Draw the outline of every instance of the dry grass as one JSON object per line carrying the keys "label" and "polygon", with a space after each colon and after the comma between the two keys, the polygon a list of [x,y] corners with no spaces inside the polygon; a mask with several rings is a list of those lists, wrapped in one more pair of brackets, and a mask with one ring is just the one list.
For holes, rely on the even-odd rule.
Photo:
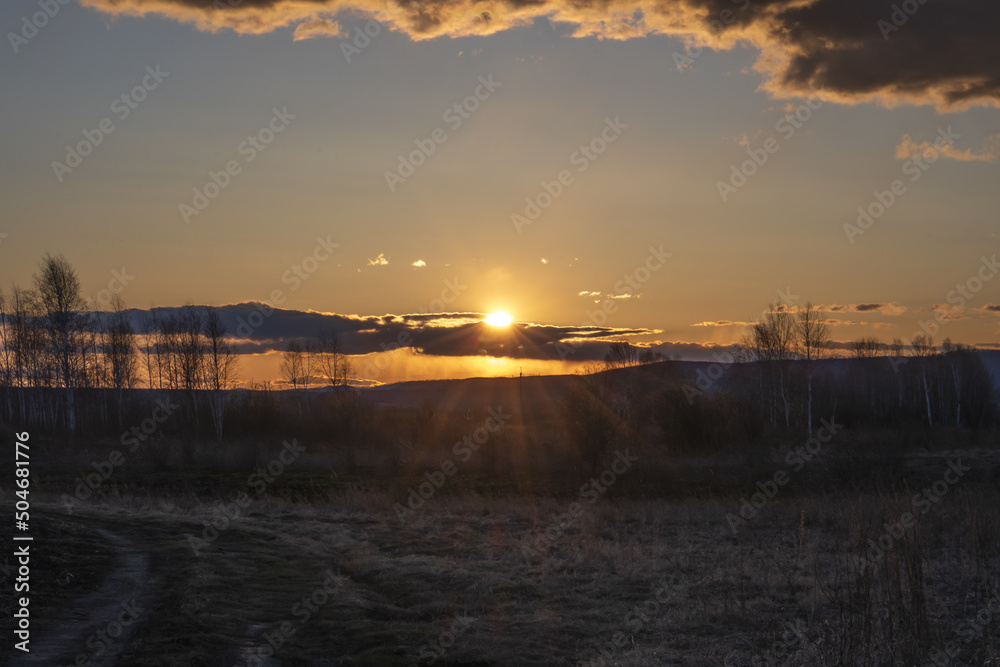
{"label": "dry grass", "polygon": [[[321,585],[326,569],[334,573],[338,592],[276,652],[279,664],[427,665],[440,646],[439,665],[879,665],[924,665],[932,652],[957,640],[960,664],[985,665],[1000,658],[997,617],[971,637],[964,622],[989,605],[1000,584],[1000,494],[991,475],[959,483],[891,547],[877,564],[859,568],[856,557],[910,506],[910,491],[799,492],[780,494],[734,534],[725,515],[739,510],[738,498],[672,499],[603,498],[557,534],[542,558],[527,558],[521,549],[551,525],[551,515],[565,513],[572,498],[451,494],[433,498],[403,525],[394,512],[395,492],[285,488],[255,499],[245,513],[196,558],[184,538],[213,519],[212,500],[189,493],[169,497],[126,489],[87,510],[88,520],[108,526],[149,550],[167,583],[161,603],[129,648],[127,664],[225,664],[292,616],[293,605]],[[609,649],[619,632],[622,646]]]}

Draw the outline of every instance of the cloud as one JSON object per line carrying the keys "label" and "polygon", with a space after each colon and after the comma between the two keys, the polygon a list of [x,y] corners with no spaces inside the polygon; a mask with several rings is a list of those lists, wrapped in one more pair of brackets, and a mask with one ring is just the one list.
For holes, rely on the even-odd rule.
{"label": "cloud", "polygon": [[1000,305],[996,304],[987,304],[976,310],[982,311],[980,312],[1000,313]]}
{"label": "cloud", "polygon": [[983,162],[994,163],[1000,160],[1000,133],[986,139],[981,149],[976,151],[970,148],[964,150],[960,150],[944,142],[933,143],[929,141],[917,143],[912,140],[909,135],[903,135],[900,145],[896,149],[895,155],[896,159],[911,159],[922,155],[929,160],[935,160],[939,157],[947,158],[965,162]]}
{"label": "cloud", "polygon": [[931,309],[936,315],[936,319],[943,321],[957,321],[967,319],[964,313],[965,308],[948,304],[934,304]]}
{"label": "cloud", "polygon": [[[575,361],[602,360],[607,351],[609,341],[625,337],[654,335],[661,332],[653,329],[520,323],[501,329],[484,325],[485,313],[426,313],[367,316],[280,309],[258,301],[220,306],[216,308],[241,354],[259,354],[285,351],[289,340],[305,341],[315,337],[321,329],[331,328],[340,332],[345,354],[366,354],[400,348],[410,348],[420,354],[446,356],[489,356],[547,360],[568,358]],[[181,307],[158,307],[150,310],[129,309],[130,316],[137,331],[145,331],[153,312],[160,321],[180,313]]]}
{"label": "cloud", "polygon": [[718,320],[716,321],[706,321],[693,324],[690,326],[699,327],[717,327],[740,326],[748,326],[753,324],[749,322],[725,320]]}
{"label": "cloud", "polygon": [[954,110],[977,105],[1000,106],[1000,40],[996,40],[996,26],[1000,24],[1000,4],[993,0],[953,0],[920,4],[914,14],[894,25],[892,5],[866,0],[549,0],[215,0],[80,0],[83,5],[111,16],[158,16],[185,23],[209,33],[229,29],[241,34],[263,34],[294,26],[295,39],[334,34],[335,19],[360,14],[380,21],[385,28],[407,35],[411,40],[490,35],[545,19],[570,27],[569,37],[625,40],[664,34],[694,46],[726,51],[746,44],[758,52],[751,68],[763,76],[762,88],[777,98],[801,98],[817,93],[825,100],[846,104],[873,102],[888,106],[911,104]]}
{"label": "cloud", "polygon": [[841,313],[877,313],[888,316],[897,316],[906,312],[907,308],[895,302],[884,302],[880,303],[842,304],[823,305],[815,307],[819,312]]}
{"label": "cloud", "polygon": [[418,259],[412,263],[412,267],[422,268],[427,266],[425,261]]}
{"label": "cloud", "polygon": [[389,260],[385,257],[383,253],[380,253],[374,260],[369,258],[367,266],[381,266],[389,264]]}
{"label": "cloud", "polygon": [[293,40],[298,41],[315,38],[324,37],[332,37],[343,38],[348,36],[336,21],[332,21],[327,19],[316,19],[318,20],[309,21],[298,24],[295,29],[293,35]]}
{"label": "cloud", "polygon": [[594,303],[600,303],[600,301],[638,299],[642,296],[638,294],[624,293],[612,293],[602,294],[602,292],[596,291],[590,291],[584,290],[577,293],[577,296],[583,297],[594,298]]}

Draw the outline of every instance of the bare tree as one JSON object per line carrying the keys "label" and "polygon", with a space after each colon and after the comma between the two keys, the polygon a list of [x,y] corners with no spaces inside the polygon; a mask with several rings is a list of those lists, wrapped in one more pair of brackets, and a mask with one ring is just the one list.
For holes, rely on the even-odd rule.
{"label": "bare tree", "polygon": [[862,337],[852,342],[850,349],[852,357],[857,358],[873,358],[885,356],[889,350],[887,345],[874,336]]}
{"label": "bare tree", "polygon": [[5,393],[6,419],[9,422],[13,421],[14,378],[16,369],[15,360],[13,328],[11,324],[11,318],[7,310],[7,299],[5,291],[0,288],[0,385]]}
{"label": "bare tree", "polygon": [[66,400],[66,419],[70,431],[75,432],[77,422],[75,392],[80,333],[86,320],[82,312],[85,304],[81,294],[80,284],[75,271],[64,257],[46,254],[40,262],[39,271],[33,278],[43,316],[44,327],[49,339],[49,344],[58,364],[60,379],[65,390]]}
{"label": "bare tree", "polygon": [[920,363],[922,382],[924,392],[926,411],[929,425],[933,425],[929,386],[927,372],[928,358],[937,353],[931,337],[928,337],[923,334],[916,334],[911,341],[911,346],[915,356],[921,357]]}
{"label": "bare tree", "polygon": [[202,383],[205,346],[202,332],[203,328],[203,320],[201,312],[193,306],[187,305],[182,308],[178,318],[179,328],[179,366],[182,388],[192,393],[201,387]]}
{"label": "bare tree", "polygon": [[302,344],[302,383],[304,387],[308,387],[316,380],[317,364],[317,358],[316,351],[318,346],[316,341],[308,339]]}
{"label": "bare tree", "polygon": [[116,294],[112,301],[112,310],[103,333],[103,356],[108,372],[108,385],[116,391],[118,398],[118,409],[119,427],[123,426],[127,391],[138,385],[139,363],[134,329],[125,305],[120,296]]}
{"label": "bare tree", "polygon": [[662,361],[666,358],[662,352],[649,349],[645,349],[639,356],[639,364],[653,364]]}
{"label": "bare tree", "polygon": [[283,354],[279,369],[283,379],[294,388],[297,388],[302,381],[304,370],[303,366],[304,360],[304,353],[301,345],[298,341],[293,339],[288,344],[286,350]]}
{"label": "bare tree", "polygon": [[896,375],[897,389],[897,408],[901,408],[903,404],[903,376],[899,369],[900,364],[904,362],[903,357],[905,349],[905,344],[901,338],[895,337],[888,347],[890,355],[893,359],[892,366]]}
{"label": "bare tree", "polygon": [[[785,375],[787,361],[795,356],[796,323],[791,313],[775,304],[762,316],[761,320],[752,324],[750,330],[739,344],[741,356],[759,362],[761,384],[762,390],[765,367],[769,373],[773,385],[777,375],[777,389],[772,388],[772,395],[779,395],[783,404],[786,429],[790,429],[790,406]],[[775,399],[769,402],[772,426],[776,421],[774,413]]]}
{"label": "bare tree", "polygon": [[942,343],[942,349],[947,366],[950,372],[955,393],[956,427],[961,427],[962,417],[963,389],[966,384],[966,378],[969,368],[974,365],[969,363],[969,353],[973,351],[971,347],[961,344],[953,344],[949,336]]}
{"label": "bare tree", "polygon": [[144,355],[147,386],[151,391],[154,387],[154,368],[159,369],[159,364],[154,364],[154,360],[156,353],[156,337],[159,326],[157,312],[150,307],[150,316],[144,321],[142,329],[142,350]]}
{"label": "bare tree", "polygon": [[892,357],[902,357],[905,349],[904,341],[901,338],[895,337],[889,347],[890,352]]}
{"label": "bare tree", "polygon": [[808,435],[812,435],[813,429],[812,410],[813,366],[812,362],[825,356],[827,350],[826,345],[830,338],[829,326],[819,318],[818,313],[813,307],[811,302],[807,302],[806,306],[798,312],[797,331],[800,347],[807,364],[807,423]]}
{"label": "bare tree", "polygon": [[348,357],[345,353],[342,338],[337,330],[329,328],[320,330],[317,340],[316,359],[319,373],[325,377],[331,386],[337,386],[346,383],[353,369]]}
{"label": "bare tree", "polygon": [[605,366],[610,369],[617,368],[623,368],[633,366],[639,364],[639,353],[638,349],[625,340],[611,342],[608,352],[605,357]]}
{"label": "bare tree", "polygon": [[157,364],[158,386],[161,388],[176,389],[181,386],[179,367],[178,363],[180,346],[180,325],[178,317],[174,314],[168,314],[157,321],[155,349]]}
{"label": "bare tree", "polygon": [[221,442],[223,437],[224,415],[231,395],[230,391],[235,385],[238,375],[238,359],[235,348],[229,340],[227,329],[216,309],[209,309],[205,317],[204,332],[207,353],[205,365],[206,377],[206,384],[210,392],[210,406],[217,439]]}

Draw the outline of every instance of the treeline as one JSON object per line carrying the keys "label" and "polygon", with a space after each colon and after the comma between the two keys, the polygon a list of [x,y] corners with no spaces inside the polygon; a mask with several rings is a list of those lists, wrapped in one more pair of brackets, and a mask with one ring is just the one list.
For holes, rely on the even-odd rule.
{"label": "treeline", "polygon": [[[4,421],[43,426],[46,430],[76,432],[83,417],[88,428],[123,427],[128,420],[134,389],[151,389],[184,403],[196,425],[204,418],[210,422],[216,438],[223,438],[228,406],[240,378],[239,355],[218,310],[208,307],[185,306],[174,313],[162,314],[155,309],[137,326],[119,295],[109,297],[106,310],[96,309],[84,300],[76,272],[63,257],[44,256],[30,290],[14,285],[7,291],[0,289],[0,389]],[[304,345],[292,340],[282,360],[282,374],[291,387],[307,386],[319,380],[334,385],[346,383],[351,370],[337,331],[325,330]]]}
{"label": "treeline", "polygon": [[[638,444],[666,452],[703,452],[782,440],[805,440],[815,433],[821,418],[868,430],[959,429],[974,432],[994,427],[996,414],[992,379],[977,351],[945,340],[940,347],[927,337],[885,344],[873,338],[858,339],[850,347],[851,358],[834,357],[827,324],[810,304],[794,311],[773,307],[751,325],[737,345],[721,350],[710,365],[664,360],[657,354],[622,341],[612,343],[604,365],[583,376],[549,413],[528,405],[508,427],[522,454],[557,449],[590,465],[598,465],[614,447]],[[105,311],[87,306],[74,270],[62,257],[43,257],[30,289],[0,290],[0,412],[3,422],[52,432],[117,437],[141,424],[144,434],[184,439],[253,439],[299,437],[340,444],[354,452],[373,446],[385,450],[434,447],[433,439],[460,437],[470,419],[442,408],[403,409],[375,405],[353,389],[315,397],[306,392],[275,392],[269,383],[240,382],[239,354],[217,310],[195,306],[156,311],[136,324],[120,299],[114,296]],[[353,371],[337,331],[321,331],[307,342],[290,341],[281,361],[281,376],[290,388],[306,388],[315,383],[346,386]]]}
{"label": "treeline", "polygon": [[637,350],[627,351],[628,343],[619,342],[608,355],[603,370],[583,376],[561,405],[567,430],[586,455],[597,462],[612,447],[628,442],[642,442],[676,452],[704,452],[783,440],[804,441],[816,433],[819,419],[833,419],[858,431],[904,434],[942,428],[979,432],[995,427],[997,415],[993,380],[977,350],[945,340],[940,347],[920,333],[908,345],[897,339],[889,345],[869,336],[849,344],[849,357],[833,356],[828,326],[810,304],[794,312],[773,307],[749,327],[737,346],[717,352],[714,363],[690,364],[672,361],[650,365],[643,364]]}

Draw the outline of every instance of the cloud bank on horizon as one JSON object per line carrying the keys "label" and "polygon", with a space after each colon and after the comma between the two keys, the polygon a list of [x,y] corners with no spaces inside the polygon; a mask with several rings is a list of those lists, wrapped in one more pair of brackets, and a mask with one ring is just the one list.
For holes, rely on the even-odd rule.
{"label": "cloud bank on horizon", "polygon": [[[283,309],[256,301],[212,307],[221,317],[240,354],[262,354],[285,351],[290,340],[302,342],[317,336],[322,329],[333,329],[341,335],[344,353],[354,355],[388,352],[399,349],[411,349],[421,354],[440,356],[486,356],[541,360],[595,361],[604,359],[609,341],[626,337],[656,335],[658,330],[588,325],[577,326],[516,323],[508,327],[493,327],[483,323],[484,313],[439,313],[366,316]],[[133,325],[138,332],[147,332],[154,316],[161,322],[179,315],[184,307],[155,307],[150,309],[129,309]],[[693,350],[704,350],[705,346],[691,342],[688,346]],[[200,310],[205,306],[189,306]]]}
{"label": "cloud bank on horizon", "polygon": [[175,0],[82,0],[83,5],[114,17],[158,16],[192,25],[205,33],[229,29],[238,33],[258,35],[293,27],[295,39],[345,36],[341,21],[363,14],[414,40],[490,35],[545,19],[572,27],[571,37],[625,40],[657,35],[676,37],[693,46],[726,50],[746,45],[760,52],[753,68],[764,76],[763,88],[778,99],[818,94],[826,100],[847,104],[874,102],[885,106],[930,105],[942,111],[964,110],[972,106],[1000,106],[1000,40],[995,39],[1000,22],[1000,4],[994,0],[906,1],[894,4],[859,0],[487,0]]}

